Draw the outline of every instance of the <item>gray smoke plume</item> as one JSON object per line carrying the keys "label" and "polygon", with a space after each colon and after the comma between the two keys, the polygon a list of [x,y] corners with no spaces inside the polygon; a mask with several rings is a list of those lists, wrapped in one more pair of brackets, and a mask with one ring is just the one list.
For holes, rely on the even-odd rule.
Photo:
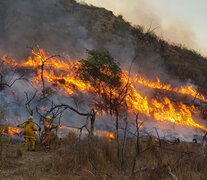
{"label": "gray smoke plume", "polygon": [[[30,53],[30,49],[27,49],[27,47],[37,44],[51,54],[60,54],[69,55],[71,59],[76,58],[80,59],[86,56],[86,49],[106,49],[111,52],[114,57],[119,60],[128,64],[128,61],[133,55],[134,48],[131,41],[125,41],[125,38],[118,37],[118,39],[112,38],[108,40],[101,39],[101,33],[96,35],[96,34],[90,32],[99,31],[99,23],[94,20],[98,18],[87,17],[93,15],[92,8],[78,4],[74,1],[54,0],[9,0],[0,2],[0,54],[2,55],[7,54],[12,57],[19,60],[24,60]],[[17,81],[12,88],[1,92],[1,103],[9,106],[6,111],[6,115],[11,119],[18,117],[25,120],[28,115],[24,105],[25,101],[25,92],[28,92],[31,96],[34,91],[30,86],[23,81]],[[53,99],[54,103],[67,103],[72,104],[71,100],[66,100],[64,96]],[[114,18],[113,14],[104,10],[103,13]],[[77,123],[76,118],[72,118],[71,123]],[[85,104],[85,110],[89,109]],[[10,96],[12,92],[14,96]],[[67,112],[65,116],[69,116]]]}
{"label": "gray smoke plume", "polygon": [[[39,44],[40,47],[44,48],[48,51],[55,53],[58,52],[58,53],[62,52],[70,54],[72,56],[80,56],[85,50],[85,48],[93,48],[96,44],[94,40],[88,36],[88,30],[83,26],[79,22],[81,17],[73,15],[72,6],[76,7],[76,4],[72,3],[73,2],[64,4],[64,1],[58,0],[60,1],[30,0],[9,0],[0,3],[0,34],[1,32],[0,40],[1,44],[0,46],[1,52],[6,53],[19,58],[25,57],[29,53],[26,49],[27,46],[31,46],[33,44]],[[66,11],[69,10],[70,12]]]}

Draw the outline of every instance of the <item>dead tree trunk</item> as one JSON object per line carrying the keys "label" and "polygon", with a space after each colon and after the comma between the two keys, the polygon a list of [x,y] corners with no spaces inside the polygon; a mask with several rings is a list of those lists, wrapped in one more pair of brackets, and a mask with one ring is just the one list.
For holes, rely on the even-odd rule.
{"label": "dead tree trunk", "polygon": [[122,164],[123,165],[125,161],[124,157],[125,151],[126,142],[127,136],[128,121],[128,113],[127,104],[126,106],[126,116],[125,123],[124,134],[124,138],[121,152]]}
{"label": "dead tree trunk", "polygon": [[94,109],[92,109],[90,117],[90,122],[91,120],[90,124],[91,128],[90,126],[90,136],[94,136],[94,128],[95,122],[96,114]]}
{"label": "dead tree trunk", "polygon": [[125,161],[124,156],[125,152],[126,140],[127,136],[126,138],[127,134],[128,122],[127,120],[125,123],[124,134],[123,147],[122,145],[121,155],[122,163],[123,165]]}
{"label": "dead tree trunk", "polygon": [[133,160],[133,163],[131,175],[133,176],[134,174],[136,164],[137,158],[140,153],[140,146],[139,131],[139,127],[138,118],[138,114],[136,114],[136,151],[135,156]]}
{"label": "dead tree trunk", "polygon": [[117,157],[120,161],[120,151],[119,136],[119,114],[117,106],[115,109],[116,119],[116,135],[117,149]]}
{"label": "dead tree trunk", "polygon": [[41,68],[41,75],[42,87],[42,91],[44,97],[45,95],[45,88],[44,75],[44,67],[45,61],[42,61]]}

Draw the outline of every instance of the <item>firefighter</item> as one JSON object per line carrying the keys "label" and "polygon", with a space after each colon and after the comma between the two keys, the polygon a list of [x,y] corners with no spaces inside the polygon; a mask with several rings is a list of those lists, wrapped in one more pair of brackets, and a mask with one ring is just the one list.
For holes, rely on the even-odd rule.
{"label": "firefighter", "polygon": [[45,147],[47,151],[48,150],[50,149],[51,141],[51,133],[52,129],[57,129],[58,126],[52,125],[51,120],[52,122],[52,118],[50,116],[46,116],[45,120],[44,121],[44,127],[42,135],[42,143]]}
{"label": "firefighter", "polygon": [[29,116],[28,118],[28,122],[27,120],[26,122],[22,124],[17,126],[17,127],[24,128],[24,132],[23,137],[24,135],[25,145],[27,146],[27,150],[30,151],[30,150],[35,151],[36,141],[36,134],[37,128],[35,127],[35,123],[32,121],[34,120],[33,116]]}

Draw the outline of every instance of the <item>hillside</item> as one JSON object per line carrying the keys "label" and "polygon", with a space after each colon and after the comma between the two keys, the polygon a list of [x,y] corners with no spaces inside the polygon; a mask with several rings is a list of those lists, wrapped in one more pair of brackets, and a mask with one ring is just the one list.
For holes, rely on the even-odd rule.
{"label": "hillside", "polygon": [[146,33],[140,25],[133,27],[130,23],[125,21],[121,16],[115,17],[113,13],[104,9],[77,3],[73,0],[54,0],[50,1],[42,0],[37,1],[33,0],[28,1],[24,0],[21,1],[9,0],[0,2],[0,31],[1,35],[0,40],[0,44],[1,54],[8,54],[12,56],[21,59],[29,54],[26,47],[35,44],[39,44],[40,46],[53,54],[63,52],[70,55],[71,57],[80,58],[85,57],[85,49],[106,49],[119,61],[124,68],[128,69],[132,60],[136,66],[133,71],[141,73],[154,80],[157,75],[165,82],[182,83],[192,82],[197,85],[202,92],[206,92],[207,84],[206,85],[207,69],[207,64],[206,59],[194,51],[186,48],[181,45],[176,45],[170,44],[158,37],[150,30]]}
{"label": "hillside", "polygon": [[[153,29],[145,30],[140,25],[134,26],[130,23],[125,21],[121,15],[115,16],[112,12],[105,9],[78,3],[74,0],[5,0],[0,2],[0,163],[0,179],[144,179],[207,179],[206,169],[207,151],[204,143],[207,129],[206,123],[207,115],[206,109],[207,97],[207,59],[196,52],[181,45],[170,44],[154,34]],[[23,130],[18,126],[27,120],[29,115],[39,132],[36,132],[37,142],[36,151],[27,151],[22,142]],[[50,149],[46,149],[40,141],[44,132],[45,118],[52,120],[48,123],[56,128],[52,134],[52,145]]]}

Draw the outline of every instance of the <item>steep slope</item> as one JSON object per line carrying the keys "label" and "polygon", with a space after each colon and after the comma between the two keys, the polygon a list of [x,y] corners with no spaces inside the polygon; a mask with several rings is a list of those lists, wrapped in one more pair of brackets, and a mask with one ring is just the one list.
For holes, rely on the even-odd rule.
{"label": "steep slope", "polygon": [[53,0],[49,1],[43,0],[23,0],[19,1],[11,0],[7,1],[2,1],[0,5],[0,31],[1,35],[0,40],[1,44],[0,49],[1,54],[7,54],[18,57],[21,59],[28,54],[26,47],[34,44],[38,44],[45,49],[53,53],[53,54],[63,52],[73,57],[81,58],[85,56],[85,48],[90,49],[106,49],[111,52],[114,57],[121,62],[122,67],[129,68],[130,63],[133,59],[138,68],[135,68],[134,71],[138,71],[153,79],[157,76],[161,76],[163,81],[176,80],[181,80],[184,82],[191,81],[204,90],[207,86],[206,80],[207,70],[207,60],[195,52],[180,46],[169,44],[153,34],[153,32],[144,32],[141,26],[133,27],[127,22],[123,20],[122,16],[117,17],[111,12],[104,9],[76,3],[74,0]]}
{"label": "steep slope", "polygon": [[[207,71],[207,63],[205,58],[193,51],[187,49],[182,46],[173,45],[161,39],[150,31],[145,32],[141,26],[133,27],[120,16],[116,17],[113,13],[104,9],[77,3],[73,0],[18,0],[0,1],[0,55],[6,54],[20,61],[26,60],[30,53],[27,47],[32,45],[37,44],[51,55],[60,54],[67,59],[68,55],[72,59],[80,59],[86,57],[86,49],[108,50],[116,60],[120,62],[121,67],[125,70],[131,69],[131,74],[135,73],[143,76],[153,82],[158,76],[164,84],[171,84],[171,90],[184,85],[191,85],[205,96],[207,89],[206,79]],[[200,113],[198,119],[205,117],[205,102],[199,101],[194,101],[197,97],[198,93],[194,94],[193,98],[188,98],[186,94],[177,95],[159,88],[143,87],[143,83],[138,89],[142,94],[141,99],[148,104],[146,97],[150,99],[153,98],[163,103],[161,110],[168,109],[169,102],[175,102],[172,109],[178,111],[182,109],[175,105],[178,102],[182,102],[188,106],[193,105],[199,106]],[[29,91],[31,95],[34,90],[19,81],[11,88],[13,92],[7,91],[0,91],[1,105],[5,107],[6,115],[13,117],[25,118],[27,114],[24,106],[25,96],[24,91]],[[65,100],[66,98],[61,93],[61,98],[55,98],[55,102],[60,103],[60,99]],[[142,107],[141,102],[137,101],[137,107]],[[56,82],[52,81],[50,85],[58,86]],[[15,104],[11,108],[7,108],[11,103]],[[181,119],[186,122],[186,117]],[[66,99],[71,103],[72,99]],[[151,114],[156,113],[152,109]],[[73,118],[75,124],[77,118]],[[154,105],[159,102],[153,101]],[[159,110],[157,113],[163,115]],[[190,115],[197,115],[194,112]],[[21,103],[21,107],[16,105]],[[164,99],[165,96],[170,99]],[[37,70],[39,66],[35,66]],[[26,87],[22,90],[22,86]]]}

